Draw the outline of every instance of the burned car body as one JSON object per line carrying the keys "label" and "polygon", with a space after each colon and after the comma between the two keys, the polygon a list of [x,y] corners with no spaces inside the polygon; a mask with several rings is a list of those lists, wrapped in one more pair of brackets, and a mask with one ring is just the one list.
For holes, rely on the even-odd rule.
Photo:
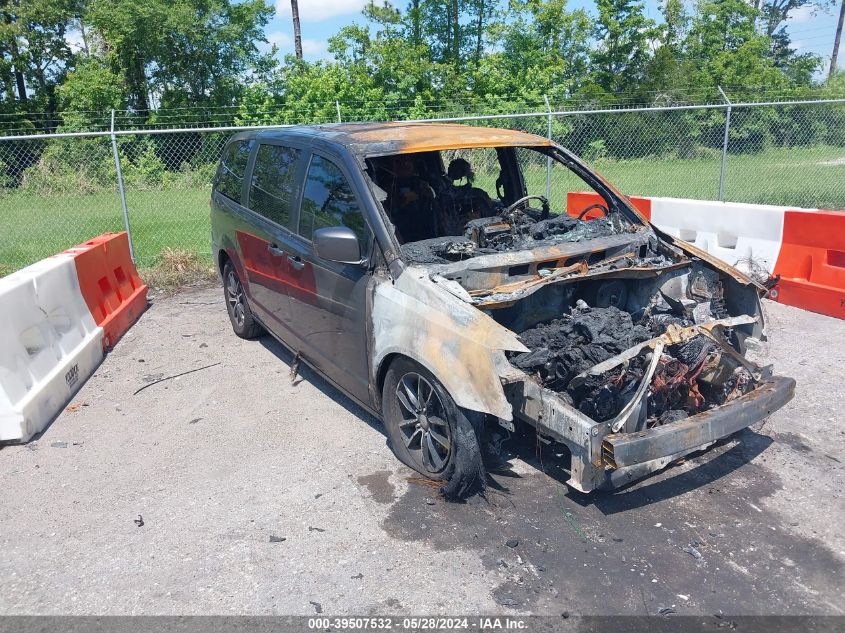
{"label": "burned car body", "polygon": [[[546,441],[562,442],[571,451],[571,486],[583,492],[622,485],[766,417],[791,399],[795,383],[745,359],[745,339],[762,337],[761,288],[743,274],[651,226],[618,191],[569,152],[544,138],[520,132],[450,125],[398,124],[339,124],[235,136],[232,142],[246,146],[242,188],[229,197],[221,193],[228,166],[222,163],[213,195],[212,240],[224,282],[233,281],[237,297],[227,288],[227,304],[236,332],[244,336],[238,309],[298,353],[336,385],[385,421],[391,446],[402,461],[426,475],[445,480],[452,492],[468,491],[480,465],[477,444],[490,429],[529,425]],[[266,143],[305,151],[304,166],[293,168],[284,221],[265,238],[250,229],[266,220],[252,202],[259,151]],[[561,170],[560,185],[592,189],[603,202],[573,218],[549,192],[558,181],[549,166]],[[290,306],[310,306],[297,314],[322,319],[335,335],[318,344],[319,329],[295,317],[274,319],[272,293],[285,294]],[[335,162],[348,185],[328,185],[312,172],[315,155]],[[322,228],[302,227],[306,214],[323,215]],[[288,263],[268,261],[265,248]]]}

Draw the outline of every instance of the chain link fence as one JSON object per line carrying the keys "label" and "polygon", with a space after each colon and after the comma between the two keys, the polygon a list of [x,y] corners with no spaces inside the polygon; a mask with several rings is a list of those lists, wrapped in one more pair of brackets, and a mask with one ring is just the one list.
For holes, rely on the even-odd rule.
{"label": "chain link fence", "polygon": [[[578,154],[621,189],[631,195],[663,196],[836,209],[845,209],[845,99],[759,104],[715,104],[661,108],[554,111],[429,119],[519,129],[550,137]],[[165,248],[180,249],[210,258],[209,209],[210,185],[223,144],[235,127],[213,127],[192,129],[126,130],[0,137],[0,274],[5,274],[103,232],[130,229],[136,262],[140,268],[154,266]],[[564,211],[567,191],[579,188],[579,181],[557,165],[549,175],[545,157],[530,154],[522,163],[530,193],[548,193],[554,211]],[[471,157],[478,185],[493,193],[493,163],[481,154]]]}

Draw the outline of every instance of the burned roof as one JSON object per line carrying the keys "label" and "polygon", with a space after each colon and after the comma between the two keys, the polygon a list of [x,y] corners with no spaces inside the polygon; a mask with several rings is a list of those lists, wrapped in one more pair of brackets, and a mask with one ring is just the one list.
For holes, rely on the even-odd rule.
{"label": "burned roof", "polygon": [[528,147],[551,146],[551,142],[544,137],[516,130],[472,126],[452,123],[444,124],[434,123],[388,122],[384,123],[341,123],[310,126],[295,126],[276,131],[263,132],[261,136],[268,137],[294,135],[320,138],[343,146],[353,153],[366,157],[371,157],[405,153],[486,147]]}

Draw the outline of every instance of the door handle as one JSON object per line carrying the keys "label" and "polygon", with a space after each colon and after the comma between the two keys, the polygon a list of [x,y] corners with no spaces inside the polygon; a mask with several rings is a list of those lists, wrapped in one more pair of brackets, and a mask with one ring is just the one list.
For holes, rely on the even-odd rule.
{"label": "door handle", "polygon": [[284,256],[285,252],[279,248],[276,244],[269,244],[268,246],[268,250],[272,255],[279,256]]}
{"label": "door handle", "polygon": [[287,257],[288,261],[292,267],[296,270],[301,270],[305,267],[305,262],[298,256],[288,255]]}

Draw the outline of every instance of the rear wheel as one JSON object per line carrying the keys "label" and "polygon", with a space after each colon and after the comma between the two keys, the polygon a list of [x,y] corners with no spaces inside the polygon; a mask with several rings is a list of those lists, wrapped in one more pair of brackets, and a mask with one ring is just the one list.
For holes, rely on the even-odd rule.
{"label": "rear wheel", "polygon": [[383,389],[382,410],[391,449],[402,462],[428,478],[446,482],[441,492],[448,498],[459,498],[483,488],[485,478],[476,429],[465,411],[459,408],[440,382],[426,369],[405,358],[398,358],[389,366]]}
{"label": "rear wheel", "polygon": [[224,265],[223,274],[224,294],[228,314],[235,334],[243,339],[251,339],[260,336],[263,332],[263,328],[254,318],[248,304],[242,284],[230,260]]}

